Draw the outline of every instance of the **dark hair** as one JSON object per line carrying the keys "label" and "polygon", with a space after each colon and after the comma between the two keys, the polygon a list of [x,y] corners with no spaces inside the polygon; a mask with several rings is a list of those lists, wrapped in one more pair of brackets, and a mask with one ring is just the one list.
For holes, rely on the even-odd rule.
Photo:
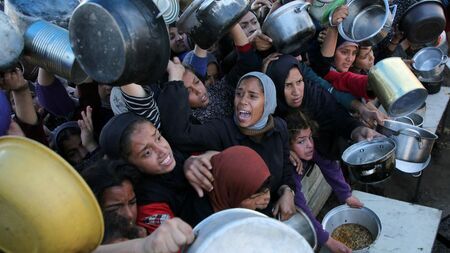
{"label": "dark hair", "polygon": [[86,169],[82,172],[82,176],[93,192],[96,197],[99,204],[101,205],[105,189],[115,186],[120,186],[124,180],[128,180],[134,185],[139,177],[139,173],[135,167],[126,162],[122,160],[111,160],[107,159],[105,160],[100,160],[95,164],[93,166]]}
{"label": "dark hair", "polygon": [[310,119],[303,113],[299,110],[295,110],[297,111],[291,113],[286,117],[286,121],[289,134],[289,140],[291,144],[295,139],[295,137],[299,134],[301,130],[304,130],[310,128],[312,133],[315,134],[316,131],[318,127],[318,124],[314,121]]}
{"label": "dark hair", "polygon": [[139,238],[139,231],[136,225],[130,224],[128,219],[120,215],[115,212],[103,212],[104,222],[104,235],[103,239],[102,244],[108,244],[112,243],[116,240],[121,239],[134,239]]}
{"label": "dark hair", "polygon": [[80,136],[81,132],[80,128],[73,127],[69,127],[60,131],[56,137],[56,138],[53,145],[54,145],[55,151],[56,149],[58,153],[65,158],[67,158],[63,146],[63,142],[66,141],[72,136],[77,135],[75,136]]}
{"label": "dark hair", "polygon": [[120,157],[125,160],[128,160],[128,156],[130,155],[131,151],[131,134],[136,130],[137,126],[141,124],[146,123],[153,124],[144,118],[139,118],[127,127],[124,131],[120,138]]}
{"label": "dark hair", "polygon": [[241,83],[246,80],[253,78],[257,80],[260,87],[264,94],[264,87],[261,81],[258,77],[252,75],[248,75],[246,76],[245,76],[240,79],[238,84],[236,88],[239,87],[240,83]]}

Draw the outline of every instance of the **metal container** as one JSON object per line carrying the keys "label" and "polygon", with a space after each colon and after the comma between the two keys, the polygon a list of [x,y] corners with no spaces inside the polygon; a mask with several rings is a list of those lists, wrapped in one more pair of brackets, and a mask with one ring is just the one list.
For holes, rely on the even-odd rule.
{"label": "metal container", "polygon": [[323,24],[328,24],[330,14],[337,8],[345,4],[347,0],[314,0],[312,3],[310,9],[309,7],[309,12],[313,18],[314,17],[317,20]]}
{"label": "metal container", "polygon": [[160,15],[162,15],[167,25],[169,25],[175,22],[178,18],[180,8],[178,0],[153,0],[153,1],[156,5],[160,11]]}
{"label": "metal container", "polygon": [[7,15],[0,11],[0,33],[2,37],[2,41],[0,47],[0,72],[8,70],[14,68],[18,62],[19,58],[22,53],[24,46],[24,41],[22,36],[16,26]]}
{"label": "metal container", "polygon": [[[315,250],[317,249],[318,243],[317,235],[314,227],[313,224],[309,218],[301,209],[297,207],[297,213],[295,214],[289,219],[282,222],[292,228],[305,238],[314,251]],[[280,220],[280,217],[277,219]]]}
{"label": "metal container", "polygon": [[52,73],[69,80],[77,84],[84,81],[89,77],[81,68],[75,57],[70,45],[68,31],[62,28],[45,21],[37,21],[28,27],[24,35],[25,47],[24,54],[30,63],[41,67]]}
{"label": "metal container", "polygon": [[362,141],[352,145],[343,152],[342,159],[349,168],[356,180],[357,180],[363,183],[375,183],[380,182],[390,177],[391,174],[395,168],[395,154],[396,146],[395,142],[388,138],[381,138],[370,141]]}
{"label": "metal container", "polygon": [[391,120],[385,120],[383,126],[379,125],[377,126],[377,130],[381,133],[391,138],[396,143],[397,147],[396,154],[396,158],[402,160],[410,162],[418,163],[422,163],[426,161],[431,153],[435,140],[438,138],[437,135],[429,131],[416,126],[409,125],[404,123]]}
{"label": "metal container", "polygon": [[406,37],[411,43],[418,44],[423,44],[431,42],[437,39],[440,34],[444,31],[446,24],[446,17],[444,11],[444,7],[441,1],[437,0],[421,0],[409,6],[408,8],[402,16],[399,23],[400,30],[405,32]]}
{"label": "metal container", "polygon": [[314,35],[316,30],[313,22],[307,10],[310,5],[309,3],[297,1],[293,1],[282,6],[276,10],[269,16],[266,19],[262,27],[262,31],[272,39],[272,42],[277,51],[285,54],[289,54],[302,48]]}
{"label": "metal container", "polygon": [[423,86],[414,74],[403,61],[400,57],[390,57],[379,62],[369,70],[368,78],[369,88],[372,89],[389,115],[395,117],[403,116],[411,113],[418,109],[425,101],[428,94],[427,90]]}
{"label": "metal container", "polygon": [[354,253],[362,253],[368,252],[371,245],[375,244],[376,241],[381,233],[382,227],[381,222],[377,214],[368,208],[364,207],[360,208],[352,208],[346,205],[343,205],[336,207],[329,211],[322,220],[322,224],[325,230],[331,234],[335,229],[341,225],[351,223],[357,224],[362,226],[368,229],[374,238],[374,242],[369,246],[365,248],[358,250],[353,250]]}
{"label": "metal container", "polygon": [[229,31],[250,9],[251,4],[250,0],[194,0],[186,9],[180,17],[177,23],[178,29],[189,34],[196,44],[202,48],[207,49],[229,32]]}
{"label": "metal container", "polygon": [[195,241],[181,252],[190,253],[200,253],[219,252],[224,253],[247,252],[270,253],[276,252],[309,253],[313,253],[312,249],[304,238],[294,230],[281,222],[254,211],[240,208],[234,208],[215,213],[198,224],[194,229],[194,233],[196,237]]}
{"label": "metal container", "polygon": [[116,0],[92,0],[84,2],[76,8],[69,23],[69,34],[71,44],[77,58],[85,72],[93,79],[99,82],[114,85],[120,85],[132,83],[139,83],[157,81],[163,76],[166,70],[170,55],[170,45],[167,27],[162,16],[153,1],[141,0],[130,0],[126,1]]}
{"label": "metal container", "polygon": [[346,40],[356,42],[363,46],[373,46],[377,44],[387,36],[391,29],[392,23],[396,13],[397,5],[389,6],[388,0],[375,0],[371,1],[363,0],[353,0],[348,3],[349,14],[338,27],[339,34]]}
{"label": "metal container", "polygon": [[417,71],[421,78],[428,80],[439,80],[448,60],[448,56],[443,53],[439,48],[433,47],[426,47],[418,51],[412,58],[413,62],[412,67]]}
{"label": "metal container", "polygon": [[411,113],[411,114],[397,118],[394,118],[395,121],[397,121],[415,126],[420,127],[424,126],[423,125],[423,121],[424,121],[422,116],[416,113]]}
{"label": "metal container", "polygon": [[28,138],[12,136],[0,137],[0,252],[44,252],[49,253],[72,252],[92,252],[102,241],[104,227],[103,216],[96,198],[89,187],[77,171],[62,158],[45,146]]}

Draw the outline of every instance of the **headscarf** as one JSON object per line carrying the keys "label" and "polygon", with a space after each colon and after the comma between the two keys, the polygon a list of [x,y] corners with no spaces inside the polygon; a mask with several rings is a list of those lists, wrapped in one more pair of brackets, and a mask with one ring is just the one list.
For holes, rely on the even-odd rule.
{"label": "headscarf", "polygon": [[336,45],[336,50],[342,47],[348,46],[352,46],[359,47],[359,45],[357,43],[345,40],[344,38],[339,35],[338,38]]}
{"label": "headscarf", "polygon": [[0,92],[0,136],[6,135],[7,130],[8,131],[11,121],[11,107],[7,96],[5,92],[1,91]]}
{"label": "headscarf", "polygon": [[59,137],[62,132],[67,129],[71,128],[76,129],[80,129],[80,128],[77,121],[69,121],[60,125],[53,130],[51,134],[51,140],[53,144],[55,151],[62,155],[63,151],[62,143],[60,143]]}
{"label": "headscarf", "polygon": [[[254,77],[258,79],[262,85],[262,87],[264,94],[264,111],[262,117],[252,126],[248,127],[248,129],[255,130],[259,130],[263,129],[266,125],[268,121],[270,115],[274,113],[277,106],[277,93],[273,82],[270,77],[263,73],[254,71],[246,74],[240,79],[238,83],[237,88],[239,88],[242,80],[249,77]],[[235,117],[235,122],[237,122],[236,115]]]}
{"label": "headscarf", "polygon": [[256,151],[244,146],[233,146],[216,155],[211,158],[212,172],[214,178],[213,185],[214,189],[208,193],[209,199],[215,212],[230,208],[235,208],[239,206],[242,201],[250,197],[258,191],[270,175],[269,169],[264,161]]}
{"label": "headscarf", "polygon": [[299,61],[294,57],[290,55],[281,55],[278,60],[272,61],[269,65],[267,69],[266,73],[273,81],[276,89],[278,106],[277,109],[277,113],[282,115],[289,111],[289,107],[286,102],[284,94],[285,81],[288,76],[291,69],[295,67],[300,71]]}
{"label": "headscarf", "polygon": [[108,156],[108,157],[112,159],[116,159],[121,158],[121,149],[120,145],[122,137],[127,128],[135,122],[144,118],[142,118],[131,112],[120,114],[113,117],[109,120],[103,128],[100,134],[100,146]]}

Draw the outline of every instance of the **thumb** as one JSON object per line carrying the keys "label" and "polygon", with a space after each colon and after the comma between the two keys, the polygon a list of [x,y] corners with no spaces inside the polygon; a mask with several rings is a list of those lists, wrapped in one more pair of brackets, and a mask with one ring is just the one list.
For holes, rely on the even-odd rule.
{"label": "thumb", "polygon": [[180,59],[178,57],[174,57],[173,59],[173,63],[176,64],[181,64]]}

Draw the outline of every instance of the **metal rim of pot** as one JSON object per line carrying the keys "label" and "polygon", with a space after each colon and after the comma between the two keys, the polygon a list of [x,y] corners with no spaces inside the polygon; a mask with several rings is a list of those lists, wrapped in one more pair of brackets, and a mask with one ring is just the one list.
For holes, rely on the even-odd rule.
{"label": "metal rim of pot", "polygon": [[[314,226],[312,222],[309,218],[304,211],[297,207],[296,206],[296,210],[298,214],[299,215],[303,218],[304,222],[305,220],[312,236],[312,242],[308,241],[308,240],[305,235],[304,235],[294,227],[290,225],[290,220],[295,218],[295,216],[291,217],[289,220],[283,221],[282,222],[289,226],[295,230],[305,238],[308,242],[314,251],[315,250],[316,250],[318,246],[318,240],[316,232]],[[278,220],[281,221],[281,216],[280,212],[277,217]]]}
{"label": "metal rim of pot", "polygon": [[[344,40],[350,41],[361,44],[363,46],[373,46],[377,44],[385,38],[390,30],[394,19],[396,15],[397,5],[389,6],[388,0],[382,0],[384,4],[385,12],[382,23],[383,25],[381,26],[374,32],[370,35],[364,38],[360,39],[354,39],[353,31],[351,35],[347,34],[344,28],[344,22],[351,22],[352,31],[353,29],[355,23],[354,20],[346,19],[338,25],[338,33],[342,36]],[[362,0],[352,0],[346,4],[350,7],[354,3]],[[355,18],[361,14],[359,11]],[[330,18],[333,14],[333,12],[330,12]],[[392,7],[392,11],[390,10]]]}
{"label": "metal rim of pot", "polygon": [[[300,50],[315,33],[315,27],[308,10],[311,4],[306,2],[293,1],[284,5],[277,9],[271,14],[267,16],[261,28],[263,33],[272,38],[274,47],[276,48],[278,52],[288,54]],[[288,16],[290,20],[298,21],[289,23],[283,22]],[[283,29],[282,29],[278,26],[283,26]]]}
{"label": "metal rim of pot", "polygon": [[[413,62],[412,66],[417,73],[423,78],[427,80],[435,80],[440,78],[448,60],[448,56],[443,53],[439,48],[433,47],[425,47],[418,51],[412,58]],[[431,54],[439,55],[441,57],[436,57],[434,66],[430,66],[426,68],[422,67],[424,61],[420,61],[420,59],[425,58],[429,61],[430,57],[427,57],[427,54]]]}
{"label": "metal rim of pot", "polygon": [[[415,25],[411,24],[411,21],[417,20],[413,17],[409,18],[409,16],[418,6],[431,3],[435,4],[439,4],[443,10],[444,6],[440,0],[421,0],[423,1],[418,1],[410,6],[408,8],[404,13],[401,18],[399,22],[399,26],[400,30],[404,31],[407,38],[411,43],[419,44],[423,44],[431,42],[433,38],[437,38],[444,29],[445,27],[445,15],[444,15],[440,26],[435,23],[432,25],[427,26],[427,36],[430,36],[430,39],[421,38],[417,38],[413,35],[418,35],[413,32],[421,32],[419,31],[425,28],[420,29]],[[436,33],[434,30],[430,31],[430,29],[436,29]],[[429,8],[426,9],[429,11]],[[440,32],[438,33],[438,29]]]}

